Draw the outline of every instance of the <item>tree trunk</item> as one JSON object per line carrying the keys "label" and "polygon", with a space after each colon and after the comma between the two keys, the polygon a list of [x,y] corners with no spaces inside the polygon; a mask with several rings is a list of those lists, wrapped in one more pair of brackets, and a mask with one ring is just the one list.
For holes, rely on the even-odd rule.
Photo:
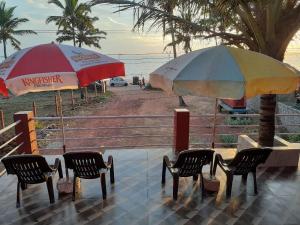
{"label": "tree trunk", "polygon": [[259,133],[259,137],[258,142],[260,146],[267,147],[272,147],[274,143],[275,127],[275,121],[276,99],[276,95],[270,94],[266,94],[268,95],[263,95],[261,96],[260,109],[260,114]]}
{"label": "tree trunk", "polygon": [[170,20],[169,25],[171,29],[171,34],[172,44],[173,42],[172,46],[173,50],[173,54],[174,58],[177,58],[177,53],[175,41],[174,26],[172,20],[171,22]]}
{"label": "tree trunk", "polygon": [[4,54],[5,60],[7,58],[7,54],[6,45],[6,40],[3,40]]}
{"label": "tree trunk", "polygon": [[73,46],[76,47],[76,43],[75,30],[75,26],[73,22],[72,25],[72,31],[73,35],[72,33],[73,39]]}
{"label": "tree trunk", "polygon": [[[276,95],[272,94],[267,94],[265,95],[261,95],[260,102],[260,116],[259,131],[259,135],[258,142],[260,146],[267,147],[271,147],[274,145],[275,127],[276,104]],[[278,51],[274,51],[274,49],[278,49],[277,44],[275,43],[267,44],[268,48],[269,49],[265,52],[262,53],[265,54],[282,62],[284,58],[284,54],[278,55]]]}
{"label": "tree trunk", "polygon": [[76,44],[75,35],[73,35],[73,46],[76,47]]}
{"label": "tree trunk", "polygon": [[[174,59],[177,58],[177,52],[176,48],[175,39],[174,28],[173,21],[171,21],[170,20],[169,25],[171,29],[171,39],[173,44],[172,45],[173,51],[173,55]],[[179,106],[187,106],[182,96],[178,96],[179,104]]]}

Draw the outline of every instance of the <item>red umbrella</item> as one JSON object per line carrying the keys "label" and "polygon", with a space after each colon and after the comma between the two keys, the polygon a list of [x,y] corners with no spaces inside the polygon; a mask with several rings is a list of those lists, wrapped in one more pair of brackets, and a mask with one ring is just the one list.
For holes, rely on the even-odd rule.
{"label": "red umbrella", "polygon": [[4,81],[0,78],[0,94],[5,95],[3,96],[8,96],[8,92],[5,85]]}
{"label": "red umbrella", "polygon": [[[79,87],[84,87],[95,81],[118,76],[125,76],[125,71],[124,64],[116,59],[86,49],[65,45],[52,44],[45,44],[21,50],[12,55],[0,64],[0,94],[8,97],[8,90],[15,95],[21,95],[30,92],[35,92],[70,89],[76,89]],[[63,149],[65,153],[65,143],[62,107],[60,105],[61,113],[60,112],[63,139]],[[72,183],[68,180],[62,182],[62,189],[67,192]],[[66,174],[68,179],[68,171],[66,168]]]}
{"label": "red umbrella", "polygon": [[53,44],[45,44],[21,50],[12,55],[0,64],[0,93],[5,96],[9,95],[7,89],[11,91],[15,95],[21,95],[30,92],[34,92],[69,89],[76,89],[79,87],[84,87],[94,81],[117,76],[124,76],[125,74],[124,64],[117,60],[90,50],[66,45]]}

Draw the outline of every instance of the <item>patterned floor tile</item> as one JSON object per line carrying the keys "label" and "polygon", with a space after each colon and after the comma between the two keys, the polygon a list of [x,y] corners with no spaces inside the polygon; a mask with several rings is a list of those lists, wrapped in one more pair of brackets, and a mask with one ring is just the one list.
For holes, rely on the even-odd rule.
{"label": "patterned floor tile", "polygon": [[[270,168],[258,170],[258,183],[259,195],[253,195],[253,180],[250,175],[246,186],[242,184],[240,177],[234,177],[232,199],[225,199],[225,187],[226,177],[221,171],[217,169],[217,177],[221,182],[221,187],[218,194],[207,195],[202,199],[200,181],[194,183],[191,178],[180,178],[178,201],[172,201],[172,189],[173,185],[171,175],[167,174],[166,184],[161,186],[161,171],[163,154],[172,156],[172,151],[168,149],[152,150],[134,150],[106,151],[105,156],[110,154],[114,156],[116,183],[112,185],[107,181],[107,200],[103,201],[101,189],[99,180],[81,180],[81,188],[74,203],[69,195],[58,196],[55,192],[56,203],[50,205],[45,184],[37,185],[32,185],[26,190],[22,192],[21,208],[17,209],[15,205],[16,197],[16,179],[13,175],[0,178],[0,225],[27,225],[77,224],[126,225],[252,225],[277,225],[300,225],[300,168]],[[51,161],[55,157],[49,157]],[[209,171],[208,167],[203,170]]]}

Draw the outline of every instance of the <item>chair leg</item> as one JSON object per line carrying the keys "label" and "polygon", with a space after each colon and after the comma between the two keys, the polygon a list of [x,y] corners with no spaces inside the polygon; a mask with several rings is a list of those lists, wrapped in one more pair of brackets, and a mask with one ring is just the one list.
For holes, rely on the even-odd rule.
{"label": "chair leg", "polygon": [[257,194],[258,193],[257,188],[257,184],[256,175],[256,171],[253,171],[252,174],[253,174],[254,186],[254,193]]}
{"label": "chair leg", "polygon": [[114,173],[114,163],[112,159],[112,162],[110,170],[110,180],[111,184],[114,184],[115,180]]}
{"label": "chair leg", "polygon": [[21,183],[21,188],[22,190],[26,190],[27,188],[27,184],[22,182]]}
{"label": "chair leg", "polygon": [[210,176],[211,176],[215,175],[213,173],[213,168],[214,164],[213,163],[213,158],[212,161],[210,163]]}
{"label": "chair leg", "polygon": [[106,186],[105,173],[102,173],[101,176],[101,185],[103,198],[105,201],[107,193],[106,190]]}
{"label": "chair leg", "polygon": [[233,179],[233,175],[230,173],[226,173],[227,177],[226,192],[226,197],[229,198],[231,197],[232,183]]}
{"label": "chair leg", "polygon": [[21,182],[18,181],[17,186],[17,197],[16,204],[16,208],[20,208],[20,188]]}
{"label": "chair leg", "polygon": [[46,181],[48,192],[50,203],[51,204],[55,202],[54,192],[53,187],[52,177],[48,177],[47,181]]}
{"label": "chair leg", "polygon": [[212,175],[215,176],[218,163],[218,161],[219,161],[217,157],[216,156],[213,164]]}
{"label": "chair leg", "polygon": [[178,175],[173,175],[173,199],[176,200],[177,200],[178,194],[179,179]]}
{"label": "chair leg", "polygon": [[61,163],[60,161],[58,167],[59,178],[62,179],[63,177],[63,173]]}
{"label": "chair leg", "polygon": [[246,185],[247,181],[248,174],[244,174],[243,176],[242,174],[242,181],[244,185],[245,183]]}
{"label": "chair leg", "polygon": [[198,179],[198,175],[194,175],[193,177],[193,181],[195,181],[195,183]]}
{"label": "chair leg", "polygon": [[205,193],[204,180],[202,172],[200,175],[201,181],[201,187],[202,195],[202,199],[205,195]]}
{"label": "chair leg", "polygon": [[164,184],[165,184],[166,170],[167,165],[166,164],[165,160],[163,159],[162,175],[162,178],[161,183]]}
{"label": "chair leg", "polygon": [[73,188],[72,197],[72,201],[75,201],[76,189],[76,181],[77,177],[75,176],[74,175],[73,182]]}

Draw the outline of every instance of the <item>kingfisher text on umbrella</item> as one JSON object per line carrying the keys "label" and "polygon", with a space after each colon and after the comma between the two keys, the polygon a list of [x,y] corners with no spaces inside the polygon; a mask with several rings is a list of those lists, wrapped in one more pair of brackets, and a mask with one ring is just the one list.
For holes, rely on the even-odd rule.
{"label": "kingfisher text on umbrella", "polygon": [[21,79],[25,87],[32,86],[46,86],[55,83],[63,83],[63,80],[62,80],[60,75],[52,75],[54,76],[41,77],[27,78],[23,78]]}

